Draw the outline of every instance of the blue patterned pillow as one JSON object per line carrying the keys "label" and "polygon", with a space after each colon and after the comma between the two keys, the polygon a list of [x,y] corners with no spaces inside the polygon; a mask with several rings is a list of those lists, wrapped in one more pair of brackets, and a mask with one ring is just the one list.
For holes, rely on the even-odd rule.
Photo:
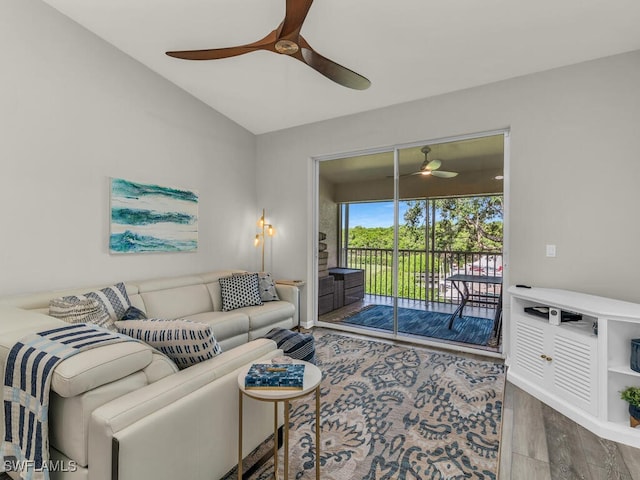
{"label": "blue patterned pillow", "polygon": [[131,304],[126,291],[125,285],[121,282],[112,286],[104,288],[100,290],[89,292],[81,295],[62,297],[67,300],[79,300],[94,299],[101,303],[112,321],[116,321],[121,319]]}
{"label": "blue patterned pillow", "polygon": [[246,274],[238,274],[227,277],[223,277],[219,279],[221,287],[222,307],[222,311],[229,311],[248,306],[262,305],[262,300],[260,295],[258,273],[248,273]]}
{"label": "blue patterned pillow", "polygon": [[179,368],[183,369],[195,364],[212,358],[223,351],[217,342],[209,325],[182,319],[170,320],[153,318],[153,319],[118,321],[115,324],[119,332],[144,342],[163,353],[173,360]]}
{"label": "blue patterned pillow", "polygon": [[133,306],[130,306],[126,311],[122,317],[121,316],[120,320],[136,320],[147,319],[145,312]]}

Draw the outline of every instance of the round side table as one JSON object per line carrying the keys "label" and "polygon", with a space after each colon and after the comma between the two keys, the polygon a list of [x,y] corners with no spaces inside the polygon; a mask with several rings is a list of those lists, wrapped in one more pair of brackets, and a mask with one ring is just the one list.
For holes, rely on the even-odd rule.
{"label": "round side table", "polygon": [[[315,434],[316,450],[315,464],[316,468],[316,480],[320,480],[319,458],[320,452],[320,385],[322,378],[322,372],[316,365],[300,360],[292,360],[296,364],[305,364],[305,370],[303,380],[303,388],[299,390],[277,389],[245,389],[245,377],[252,364],[246,366],[238,373],[239,401],[239,417],[238,426],[239,430],[238,441],[238,480],[242,479],[242,464],[243,456],[242,447],[243,425],[243,396],[245,395],[259,401],[274,402],[274,477],[278,479],[278,402],[284,402],[284,454],[283,458],[284,468],[284,479],[288,480],[289,454],[289,401],[305,396],[315,391],[316,436]],[[268,361],[254,363],[271,363]]]}

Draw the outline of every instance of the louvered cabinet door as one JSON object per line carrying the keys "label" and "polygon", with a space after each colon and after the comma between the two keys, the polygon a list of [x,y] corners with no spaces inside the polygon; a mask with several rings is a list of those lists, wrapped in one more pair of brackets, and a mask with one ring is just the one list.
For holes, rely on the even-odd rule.
{"label": "louvered cabinet door", "polygon": [[597,344],[596,337],[590,337],[569,332],[565,332],[560,328],[556,328],[552,339],[553,349],[549,362],[552,367],[552,385],[558,396],[591,414],[597,416],[598,411],[597,390]]}
{"label": "louvered cabinet door", "polygon": [[548,369],[546,363],[541,357],[545,352],[545,330],[549,328],[545,323],[538,320],[531,320],[521,315],[514,315],[515,321],[514,350],[515,368],[522,374],[526,375],[529,380],[539,381],[539,385],[543,383]]}
{"label": "louvered cabinet door", "polygon": [[513,368],[519,376],[534,384],[544,392],[563,400],[573,407],[579,408],[595,416],[598,412],[597,389],[597,337],[587,335],[568,326],[554,326],[545,321],[515,312],[513,316],[514,321],[513,340]]}

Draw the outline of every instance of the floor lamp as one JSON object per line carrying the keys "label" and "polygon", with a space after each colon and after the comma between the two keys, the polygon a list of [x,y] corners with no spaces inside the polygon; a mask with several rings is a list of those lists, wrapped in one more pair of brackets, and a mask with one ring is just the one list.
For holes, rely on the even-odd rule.
{"label": "floor lamp", "polygon": [[275,234],[275,230],[272,224],[266,223],[265,218],[265,209],[262,209],[262,215],[258,222],[258,226],[261,230],[255,237],[254,243],[255,247],[261,246],[261,271],[264,272],[265,246],[265,234],[270,237],[273,237]]}

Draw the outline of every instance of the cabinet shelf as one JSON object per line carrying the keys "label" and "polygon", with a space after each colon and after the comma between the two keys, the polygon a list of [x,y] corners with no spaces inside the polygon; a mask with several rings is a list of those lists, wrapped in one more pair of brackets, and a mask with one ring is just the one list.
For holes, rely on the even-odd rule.
{"label": "cabinet shelf", "polygon": [[637,372],[633,370],[627,365],[611,365],[608,367],[608,371],[610,372],[636,377],[640,380],[640,372]]}
{"label": "cabinet shelf", "polygon": [[552,328],[556,328],[570,332],[574,332],[577,334],[595,338],[597,337],[593,332],[593,324],[596,320],[589,317],[585,319],[577,321],[567,321],[563,322],[559,325],[551,325],[547,319],[539,316],[527,313],[523,311],[523,313],[513,312],[512,315],[520,315],[527,318],[545,325],[548,325]]}

